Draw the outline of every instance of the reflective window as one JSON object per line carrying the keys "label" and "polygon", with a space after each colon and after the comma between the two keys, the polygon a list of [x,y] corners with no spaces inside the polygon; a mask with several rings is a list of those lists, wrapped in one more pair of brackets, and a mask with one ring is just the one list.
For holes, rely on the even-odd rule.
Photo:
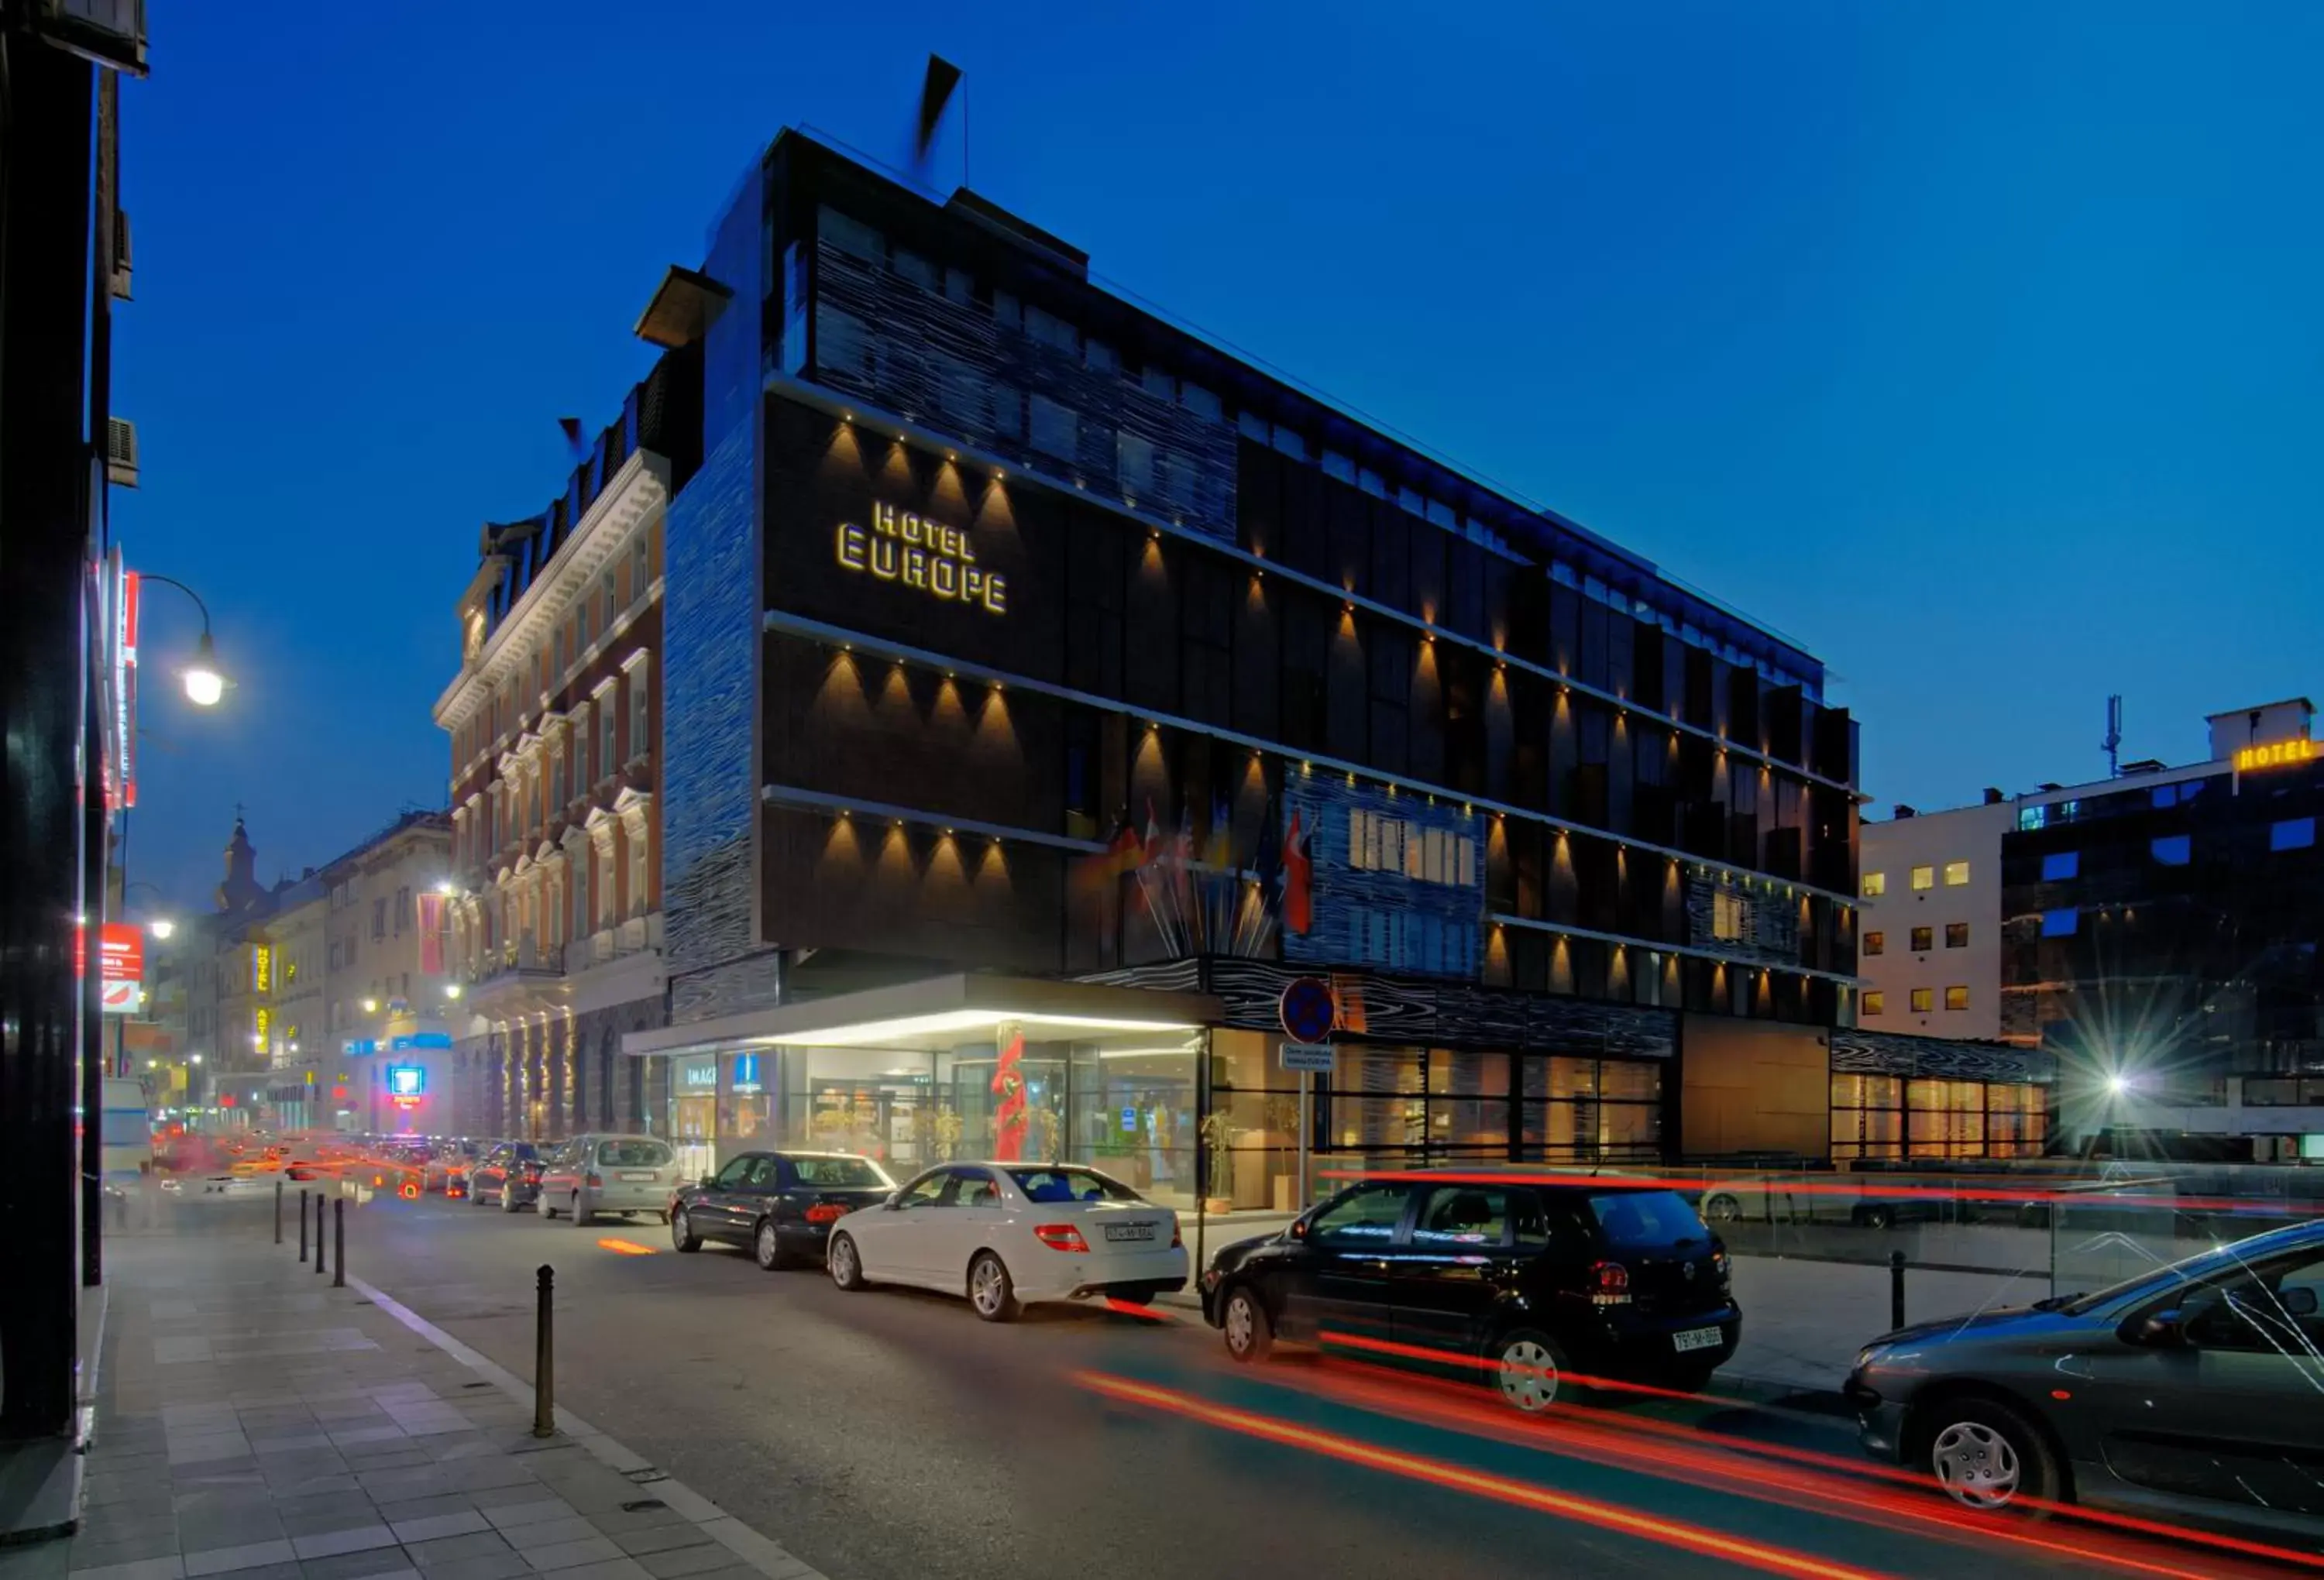
{"label": "reflective window", "polygon": [[1926,988],[1916,988],[1910,990],[1910,1007],[1914,1013],[1928,1013],[1933,1009],[1933,989]]}
{"label": "reflective window", "polygon": [[2041,934],[2044,937],[2062,937],[2074,935],[2079,930],[2079,911],[2072,907],[2062,907],[2044,911],[2042,917]]}
{"label": "reflective window", "polygon": [[1410,1189],[1401,1182],[1379,1182],[1361,1185],[1319,1213],[1310,1225],[1309,1243],[1328,1247],[1346,1248],[1387,1244],[1404,1213]]}
{"label": "reflective window", "polygon": [[1966,860],[1951,860],[1944,865],[1943,882],[1949,886],[1964,886],[1970,881],[1970,863]]}
{"label": "reflective window", "polygon": [[1960,949],[1968,947],[1969,937],[1969,925],[1965,923],[1947,923],[1945,930],[1945,948],[1950,949]]}
{"label": "reflective window", "polygon": [[2311,848],[2315,842],[2315,819],[2311,816],[2275,822],[2271,828],[2270,847],[2271,852]]}
{"label": "reflective window", "polygon": [[2191,861],[2191,841],[2190,835],[2179,834],[2155,838],[2151,842],[2151,856],[2157,864],[2172,866],[2186,866]]}
{"label": "reflective window", "polygon": [[2079,877],[2079,851],[2068,850],[2047,853],[2043,858],[2041,873],[2042,880],[2046,882],[2070,880]]}
{"label": "reflective window", "polygon": [[1412,1236],[1414,1246],[1434,1249],[1499,1246],[1505,1236],[1509,1209],[1508,1192],[1503,1189],[1471,1186],[1437,1188],[1425,1199]]}
{"label": "reflective window", "polygon": [[1945,988],[1945,1008],[1949,1011],[1966,1011],[1969,1006],[1969,988],[1965,985],[1954,985]]}
{"label": "reflective window", "polygon": [[1934,886],[1934,869],[1932,866],[1924,865],[1914,867],[1911,870],[1911,887],[1917,892],[1932,889]]}
{"label": "reflective window", "polygon": [[1868,932],[1863,937],[1862,953],[1867,956],[1878,956],[1885,952],[1885,932],[1878,931]]}
{"label": "reflective window", "polygon": [[1885,1013],[1885,993],[1878,990],[1868,990],[1862,995],[1861,1014],[1866,1016],[1877,1016]]}
{"label": "reflective window", "polygon": [[1030,416],[1030,442],[1035,449],[1059,459],[1070,462],[1076,458],[1078,448],[1078,421],[1074,410],[1036,392],[1029,398]]}
{"label": "reflective window", "polygon": [[905,1188],[899,1198],[899,1205],[905,1208],[934,1206],[949,1182],[949,1173],[939,1169],[923,1176]]}
{"label": "reflective window", "polygon": [[1916,926],[1910,929],[1910,949],[1915,952],[1926,951],[1933,948],[1933,938],[1932,928],[1929,926]]}

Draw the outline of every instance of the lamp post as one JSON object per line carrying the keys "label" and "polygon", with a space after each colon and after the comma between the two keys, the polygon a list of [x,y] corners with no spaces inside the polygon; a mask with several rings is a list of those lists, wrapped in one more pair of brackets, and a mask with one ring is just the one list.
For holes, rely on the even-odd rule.
{"label": "lamp post", "polygon": [[176,579],[149,572],[139,572],[140,582],[172,586],[191,599],[202,616],[203,628],[193,659],[180,673],[181,684],[189,702],[204,708],[218,705],[230,683],[218,665],[207,603],[192,589]]}

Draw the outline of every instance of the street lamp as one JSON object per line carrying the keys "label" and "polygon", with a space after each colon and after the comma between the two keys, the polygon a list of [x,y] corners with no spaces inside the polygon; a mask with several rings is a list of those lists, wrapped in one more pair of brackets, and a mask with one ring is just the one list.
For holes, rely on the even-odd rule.
{"label": "street lamp", "polygon": [[434,886],[438,893],[448,896],[456,896],[460,891],[459,885],[449,877],[439,879]]}
{"label": "street lamp", "polygon": [[154,938],[166,942],[173,935],[175,929],[175,922],[169,917],[159,917],[151,920],[147,924],[148,930]]}
{"label": "street lamp", "polygon": [[190,1063],[196,1066],[201,1065],[204,1061],[202,1053],[198,1052],[191,1055]]}
{"label": "street lamp", "polygon": [[456,982],[447,984],[444,990],[447,999],[456,1000],[461,997],[463,989],[460,984]]}
{"label": "street lamp", "polygon": [[210,624],[210,615],[203,600],[189,587],[173,578],[148,572],[140,572],[140,580],[173,586],[192,599],[202,615],[203,628],[192,662],[181,671],[181,680],[188,701],[205,708],[218,704],[229,683],[218,665]]}
{"label": "street lamp", "polygon": [[373,997],[366,997],[362,1002],[362,1007],[366,1015],[376,1014],[379,1007],[379,1001]]}

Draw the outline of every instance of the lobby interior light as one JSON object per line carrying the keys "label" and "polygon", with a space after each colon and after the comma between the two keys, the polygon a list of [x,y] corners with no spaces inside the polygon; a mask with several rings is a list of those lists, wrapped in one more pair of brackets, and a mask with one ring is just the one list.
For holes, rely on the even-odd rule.
{"label": "lobby interior light", "polygon": [[1002,1024],[1014,1023],[1030,1033],[1047,1028],[1091,1032],[1128,1031],[1194,1033],[1202,1029],[1182,1021],[1115,1016],[1089,1016],[987,1009],[963,1009],[830,1028],[788,1036],[750,1039],[750,1046],[831,1047],[892,1044],[899,1039],[973,1032],[996,1032]]}
{"label": "lobby interior light", "polygon": [[362,1002],[364,1012],[367,1015],[378,1013],[379,1002],[375,997],[366,997]]}
{"label": "lobby interior light", "polygon": [[198,1052],[190,1055],[190,1063],[197,1066],[203,1064],[203,1055]]}
{"label": "lobby interior light", "polygon": [[452,1000],[457,1000],[462,995],[463,990],[461,985],[456,982],[447,984],[444,990],[446,997]]}

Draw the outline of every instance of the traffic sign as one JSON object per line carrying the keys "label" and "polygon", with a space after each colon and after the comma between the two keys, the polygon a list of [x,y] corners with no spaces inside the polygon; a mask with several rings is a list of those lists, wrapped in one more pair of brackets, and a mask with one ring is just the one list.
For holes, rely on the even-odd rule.
{"label": "traffic sign", "polygon": [[1336,1019],[1336,1000],[1329,984],[1315,978],[1297,978],[1286,986],[1281,996],[1278,1007],[1280,1021],[1286,1034],[1298,1043],[1319,1043],[1330,1034]]}
{"label": "traffic sign", "polygon": [[1336,1048],[1331,1043],[1302,1043],[1286,1042],[1278,1045],[1281,1068],[1287,1071],[1303,1072],[1330,1072],[1334,1069]]}

